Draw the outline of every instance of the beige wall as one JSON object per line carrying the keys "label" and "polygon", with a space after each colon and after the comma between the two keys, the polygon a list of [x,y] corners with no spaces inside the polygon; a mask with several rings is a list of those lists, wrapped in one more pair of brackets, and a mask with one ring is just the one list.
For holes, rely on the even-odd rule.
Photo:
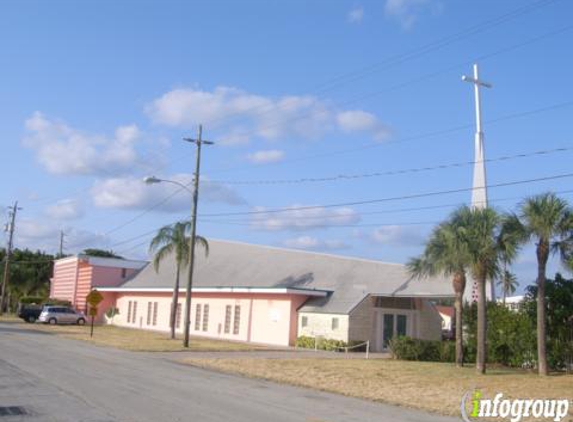
{"label": "beige wall", "polygon": [[[340,314],[325,314],[315,313],[299,312],[298,325],[298,336],[304,336],[315,337],[319,336],[324,338],[340,340],[347,342],[348,340],[348,328],[349,320],[348,315]],[[338,319],[338,328],[332,329],[333,320],[334,318]],[[307,324],[304,328],[302,324],[305,316],[307,320]]]}
{"label": "beige wall", "polygon": [[[374,298],[368,296],[347,315],[310,313],[300,312],[298,320],[299,336],[303,335],[313,337],[317,336],[346,341],[363,341],[370,340],[372,351],[382,351],[382,322],[384,314],[407,315],[406,335],[416,338],[431,340],[441,340],[441,318],[430,302],[422,299],[413,300],[412,309],[407,309],[380,307],[374,307]],[[339,328],[335,331],[331,330],[332,318],[339,318]],[[302,327],[302,317],[307,317],[307,327]]]}
{"label": "beige wall", "polygon": [[420,300],[419,311],[419,327],[418,338],[428,340],[441,340],[442,332],[441,326],[442,320],[439,314],[432,304],[425,300]]}
{"label": "beige wall", "polygon": [[365,341],[371,338],[373,327],[374,310],[372,297],[368,296],[358,305],[352,310],[349,316],[349,341]]}

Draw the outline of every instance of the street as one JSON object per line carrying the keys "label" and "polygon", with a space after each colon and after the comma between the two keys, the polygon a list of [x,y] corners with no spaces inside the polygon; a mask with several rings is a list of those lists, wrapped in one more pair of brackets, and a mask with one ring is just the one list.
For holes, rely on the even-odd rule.
{"label": "street", "polygon": [[[17,324],[2,322],[0,326],[0,421],[110,422],[183,421],[270,421],[274,422],[299,421],[317,422],[322,421],[452,421],[457,419],[433,416],[420,412],[306,389],[287,386],[204,370],[180,364],[162,354],[157,356],[94,346],[77,341],[64,339],[46,333],[18,328]],[[26,414],[17,416],[18,409]]]}

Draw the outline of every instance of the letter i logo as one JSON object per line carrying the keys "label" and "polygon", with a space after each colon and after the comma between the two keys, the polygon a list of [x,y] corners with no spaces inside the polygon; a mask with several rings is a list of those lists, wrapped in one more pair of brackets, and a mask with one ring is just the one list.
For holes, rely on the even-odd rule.
{"label": "letter i logo", "polygon": [[472,413],[469,415],[472,417],[478,417],[479,413],[479,407],[480,399],[482,395],[482,394],[479,390],[474,393],[474,397],[472,401],[473,407]]}

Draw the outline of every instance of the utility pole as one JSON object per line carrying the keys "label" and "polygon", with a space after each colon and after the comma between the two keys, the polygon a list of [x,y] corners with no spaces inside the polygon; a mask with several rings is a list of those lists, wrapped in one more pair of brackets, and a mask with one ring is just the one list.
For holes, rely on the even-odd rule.
{"label": "utility pole", "polygon": [[63,256],[64,238],[65,235],[63,230],[60,230],[60,234],[59,251],[59,258],[62,258]]}
{"label": "utility pole", "polygon": [[187,142],[191,142],[196,144],[196,159],[192,200],[191,215],[190,253],[188,280],[186,291],[186,296],[184,322],[184,347],[189,347],[191,312],[191,296],[193,281],[194,260],[195,256],[196,232],[197,210],[199,189],[200,171],[201,149],[202,145],[212,145],[214,142],[203,140],[202,137],[202,125],[199,125],[197,139],[187,138],[182,139]]}
{"label": "utility pole", "polygon": [[9,235],[6,251],[4,267],[4,275],[1,289],[0,300],[0,315],[4,314],[4,309],[6,293],[7,286],[9,282],[10,259],[11,259],[13,244],[13,238],[15,227],[16,216],[17,212],[20,208],[18,206],[18,200],[15,203],[10,209],[9,215],[10,221],[7,226],[7,230]]}
{"label": "utility pole", "polygon": [[[476,129],[474,146],[475,150],[472,192],[471,207],[475,209],[482,209],[487,208],[488,204],[487,195],[487,186],[485,162],[484,139],[484,134],[482,128],[480,87],[492,88],[491,84],[479,79],[479,73],[478,64],[473,64],[473,77],[467,76],[462,76],[462,81],[471,83],[474,87],[475,110],[476,120]],[[475,280],[472,286],[471,297],[471,301],[477,301],[477,284]],[[494,282],[490,280],[489,292],[491,300],[495,300]]]}

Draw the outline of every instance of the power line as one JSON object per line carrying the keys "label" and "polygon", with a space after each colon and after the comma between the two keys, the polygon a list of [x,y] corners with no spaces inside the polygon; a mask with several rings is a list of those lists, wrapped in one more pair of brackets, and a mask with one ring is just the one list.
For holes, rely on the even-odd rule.
{"label": "power line", "polygon": [[[347,154],[367,150],[379,148],[441,136],[461,131],[473,127],[474,123],[465,124],[406,137],[393,141],[381,143],[368,143],[356,147],[310,155],[283,161],[276,164],[284,164]],[[573,100],[566,101],[534,109],[503,115],[493,119],[485,120],[484,123],[490,125],[546,112],[568,107],[573,106]],[[242,166],[211,172],[211,174],[218,173],[224,173],[239,170],[252,169],[252,166]]]}
{"label": "power line", "polygon": [[[452,208],[461,205],[458,203],[450,203],[448,204],[443,204],[417,207],[413,207],[394,209],[381,210],[368,212],[361,212],[360,216],[393,213],[399,213],[417,211],[424,211],[434,209]],[[399,222],[393,223],[379,222],[377,223],[370,223],[360,224],[362,223],[341,225],[339,224],[332,224],[323,226],[323,228],[354,227],[366,227],[406,225],[420,225],[437,224],[440,222]],[[245,226],[253,226],[253,220],[219,220],[199,219],[200,223]],[[117,242],[109,247],[113,247],[132,242],[157,232],[159,227],[152,230],[130,238]],[[290,218],[294,221],[303,220],[309,220],[324,219],[324,216],[298,216]],[[522,199],[521,195],[520,197],[508,197],[492,199],[489,203],[496,203]],[[127,249],[117,252],[118,253],[125,253],[142,246],[148,243],[148,239]],[[553,192],[560,195],[573,193],[573,190],[563,190]]]}
{"label": "power line", "polygon": [[[436,196],[466,192],[473,190],[473,186],[468,188],[460,188],[441,191],[426,192],[400,196],[376,199],[347,202],[310,206],[294,207],[252,211],[225,213],[219,213],[203,214],[202,217],[213,217],[243,215],[261,215],[306,210],[330,208],[345,206],[365,205],[378,203],[414,199],[426,197]],[[518,185],[544,181],[555,180],[573,177],[573,173],[561,174],[537,178],[493,184],[487,186],[488,189]]]}
{"label": "power line", "polygon": [[[513,19],[555,2],[559,0],[539,0],[512,10],[492,19],[484,21],[458,32],[440,39],[423,45],[408,52],[398,54],[385,59],[379,62],[361,69],[346,73],[335,78],[314,90],[315,95],[330,91],[340,86],[362,78],[371,73],[396,66],[408,61],[415,59],[446,47],[456,42],[477,34],[500,25]],[[215,124],[218,122],[223,122],[259,110],[263,112],[258,114],[258,117],[271,112],[280,111],[280,107],[264,105],[266,106],[259,106],[231,113],[225,116],[205,122],[214,129],[219,129],[224,126]]]}
{"label": "power line", "polygon": [[[230,180],[212,180],[211,182],[233,185],[266,185],[289,184],[314,183],[336,181],[350,180],[414,173],[463,167],[475,164],[476,160],[460,162],[413,168],[380,172],[376,172],[356,174],[342,174],[331,176],[290,179],[258,180],[246,180],[242,181]],[[496,158],[482,160],[485,163],[497,162],[550,154],[569,151],[573,150],[573,147],[561,147],[552,149],[540,150],[532,152],[501,156]]]}

